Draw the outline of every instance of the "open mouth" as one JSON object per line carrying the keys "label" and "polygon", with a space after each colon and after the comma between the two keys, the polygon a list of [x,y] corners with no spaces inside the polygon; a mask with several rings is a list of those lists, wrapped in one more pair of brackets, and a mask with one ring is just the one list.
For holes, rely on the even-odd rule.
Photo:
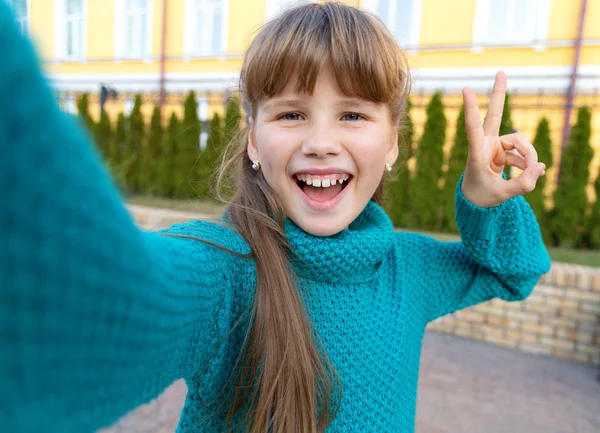
{"label": "open mouth", "polygon": [[353,176],[349,174],[315,175],[303,174],[297,174],[293,176],[293,178],[300,189],[309,199],[316,202],[325,203],[330,201],[339,196],[344,189],[346,189],[349,184],[352,180]]}

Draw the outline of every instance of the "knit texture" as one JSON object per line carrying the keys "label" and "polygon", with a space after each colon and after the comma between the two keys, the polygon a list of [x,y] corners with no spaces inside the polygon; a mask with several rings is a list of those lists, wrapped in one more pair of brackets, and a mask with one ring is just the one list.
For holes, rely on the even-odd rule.
{"label": "knit texture", "polygon": [[[185,378],[189,390],[178,430],[182,433],[224,431],[223,419],[207,417],[211,411],[203,406],[215,397],[230,374],[247,326],[241,326],[228,336],[233,324],[250,308],[257,278],[252,259],[239,258],[201,242],[142,231],[135,226],[118,192],[85,133],[75,120],[61,113],[43,77],[30,43],[21,37],[6,4],[0,4],[0,192],[0,432],[90,432],[110,424],[139,405],[153,399],[176,379]],[[313,325],[343,382],[343,404],[329,432],[413,432],[421,343],[427,323],[446,314],[495,297],[513,301],[525,298],[551,265],[534,214],[521,196],[493,208],[482,209],[467,201],[460,191],[461,179],[456,188],[456,217],[463,241],[444,243],[420,234],[395,232],[383,209],[371,202],[349,228],[331,237],[313,237],[288,220],[285,229],[295,253],[292,264]],[[201,237],[240,252],[250,252],[247,244],[234,232],[213,223],[193,221],[171,227],[167,232]]]}

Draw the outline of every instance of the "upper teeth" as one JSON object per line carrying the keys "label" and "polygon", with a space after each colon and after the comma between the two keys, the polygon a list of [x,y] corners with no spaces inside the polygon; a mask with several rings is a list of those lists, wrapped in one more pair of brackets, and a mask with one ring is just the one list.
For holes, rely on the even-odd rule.
{"label": "upper teeth", "polygon": [[311,185],[317,187],[328,187],[334,185],[338,182],[341,184],[346,181],[347,181],[350,176],[347,174],[340,174],[320,176],[319,175],[297,174],[296,177],[297,179],[306,183],[307,185]]}

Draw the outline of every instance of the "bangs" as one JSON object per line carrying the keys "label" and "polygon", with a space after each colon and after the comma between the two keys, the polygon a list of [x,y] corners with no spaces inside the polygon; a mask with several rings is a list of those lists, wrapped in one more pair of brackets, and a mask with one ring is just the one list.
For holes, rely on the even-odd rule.
{"label": "bangs", "polygon": [[390,104],[393,114],[397,111],[409,92],[410,84],[408,69],[401,49],[383,23],[373,15],[345,5],[336,3],[303,5],[289,10],[265,25],[256,36],[248,49],[240,77],[242,90],[247,101],[253,106],[265,99],[278,95],[296,75],[297,79],[296,92],[312,96],[318,75],[327,63],[331,63],[338,86],[346,96],[356,97],[378,103]]}

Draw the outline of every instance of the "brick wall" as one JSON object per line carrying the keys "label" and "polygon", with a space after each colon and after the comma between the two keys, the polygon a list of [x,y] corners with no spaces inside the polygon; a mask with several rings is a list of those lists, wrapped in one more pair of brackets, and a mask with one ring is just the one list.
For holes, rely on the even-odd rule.
{"label": "brick wall", "polygon": [[[442,318],[430,324],[429,329],[439,331],[519,349],[528,352],[553,356],[600,365],[600,269],[560,263],[553,263],[551,271],[543,276],[530,297],[523,302],[509,303],[496,299]],[[130,205],[130,211],[140,226],[147,229],[155,229],[167,227],[175,223],[193,219],[204,219],[210,216]]]}
{"label": "brick wall", "polygon": [[550,355],[600,365],[600,269],[560,263],[553,263],[551,271],[543,276],[530,297],[522,302],[509,303],[496,299],[442,318],[430,324],[429,329],[445,332],[515,348],[532,353]]}

